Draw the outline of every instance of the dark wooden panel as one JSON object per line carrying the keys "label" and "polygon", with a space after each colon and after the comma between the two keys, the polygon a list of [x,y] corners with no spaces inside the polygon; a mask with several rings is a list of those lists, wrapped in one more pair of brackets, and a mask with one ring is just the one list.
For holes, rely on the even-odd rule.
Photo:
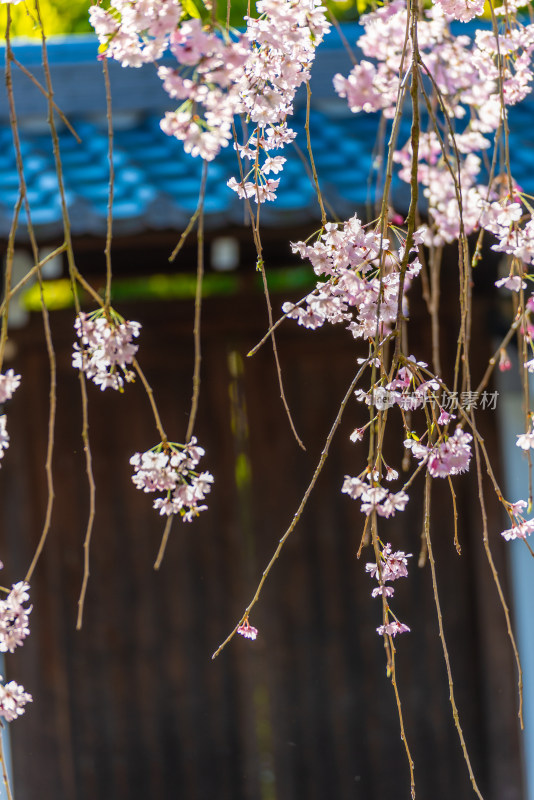
{"label": "dark wooden panel", "polygon": [[[363,526],[357,505],[339,493],[344,475],[358,473],[363,462],[363,446],[350,444],[347,434],[362,421],[362,409],[352,401],[317,489],[274,570],[251,620],[261,631],[257,642],[236,641],[213,663],[210,655],[239,617],[311,477],[340,400],[352,377],[359,348],[343,331],[306,333],[289,324],[280,330],[279,341],[288,397],[308,452],[302,453],[292,439],[281,406],[270,346],[250,360],[243,357],[266,329],[263,299],[251,294],[236,299],[229,313],[225,300],[209,299],[205,305],[203,387],[197,433],[207,452],[204,465],[217,477],[207,511],[191,525],[176,524],[160,574],[151,569],[163,527],[147,496],[133,489],[129,456],[156,443],[157,436],[141,385],[129,386],[124,396],[89,387],[91,431],[98,504],[91,558],[91,575],[83,631],[75,632],[76,602],[82,576],[82,545],[88,500],[80,433],[80,405],[77,379],[70,366],[73,321],[67,312],[53,314],[60,386],[54,469],[57,497],[49,540],[32,584],[33,630],[26,646],[8,660],[9,673],[34,694],[34,706],[12,727],[17,800],[183,798],[190,800],[328,800],[409,798],[408,773],[392,688],[386,677],[383,644],[374,631],[380,620],[380,605],[370,597],[372,582],[355,556]],[[476,505],[476,476],[472,474],[455,483],[462,517],[462,559],[454,551],[451,502],[445,481],[434,481],[433,532],[443,609],[459,707],[475,771],[488,800],[521,799],[513,665],[504,624],[482,548]],[[420,798],[467,800],[473,796],[452,720],[428,569],[412,565],[410,579],[397,586],[395,609],[413,632],[397,641],[399,683]],[[48,369],[37,318],[17,336],[18,353],[13,363],[24,379],[7,412],[12,443],[0,475],[2,546],[8,579],[23,576],[38,538],[46,501],[42,467],[45,446]],[[154,388],[169,437],[180,440],[185,434],[193,371],[190,306],[160,303],[128,308],[130,316],[144,323],[139,357]],[[419,483],[405,512],[384,523],[384,539],[417,555],[422,523]],[[480,417],[492,453],[498,447],[491,413]],[[241,353],[245,371],[236,378],[229,369],[230,353]],[[236,481],[237,458],[249,458],[251,474]],[[400,441],[391,446],[391,466],[399,467]],[[502,542],[494,541],[496,563],[504,570]],[[491,520],[500,520],[497,505],[488,491]],[[422,336],[416,350],[422,354],[427,343]],[[452,353],[455,341],[443,343]]]}

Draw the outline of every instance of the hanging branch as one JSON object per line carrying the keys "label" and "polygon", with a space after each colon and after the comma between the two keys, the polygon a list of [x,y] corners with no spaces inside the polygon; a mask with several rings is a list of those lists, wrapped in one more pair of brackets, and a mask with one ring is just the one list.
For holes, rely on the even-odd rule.
{"label": "hanging branch", "polygon": [[[55,494],[52,467],[57,399],[56,394],[57,370],[55,353],[52,340],[48,310],[44,301],[41,267],[48,259],[39,260],[37,243],[33,227],[30,207],[28,199],[12,82],[12,54],[10,34],[11,17],[9,5],[7,11],[6,46],[6,84],[10,113],[10,120],[20,189],[19,200],[24,203],[28,231],[35,267],[11,290],[11,274],[14,252],[14,242],[19,218],[20,206],[18,202],[13,218],[13,222],[8,243],[8,253],[6,261],[5,293],[2,305],[3,316],[0,349],[0,370],[6,341],[10,299],[35,270],[39,284],[44,332],[50,371],[49,408],[47,432],[47,451],[45,463],[45,471],[47,486],[47,502],[42,531],[35,553],[24,580],[29,583],[47,537],[50,527]],[[58,252],[64,249],[58,247]]]}
{"label": "hanging branch", "polygon": [[[22,72],[45,97],[49,97],[47,91],[31,72],[24,67],[13,54],[11,47],[8,58]],[[78,144],[81,144],[82,140],[66,116],[52,98],[52,105],[61,120],[74,137]]]}
{"label": "hanging branch", "polygon": [[[109,173],[105,252],[106,272],[106,282],[104,308],[104,313],[109,313],[111,298],[112,270],[111,254],[113,219],[114,182],[115,176],[113,158],[113,124],[111,91],[107,61],[105,56],[102,60],[102,66],[106,98],[106,115],[107,121]],[[84,416],[82,431],[82,435],[89,489],[89,512],[83,546],[84,560],[82,584],[78,601],[78,609],[76,629],[81,630],[83,622],[83,614],[88,583],[90,575],[90,548],[96,510],[96,486],[94,478],[92,463],[92,456],[89,439],[89,430],[88,417]],[[81,381],[82,407],[88,409],[86,381]]]}
{"label": "hanging branch", "polygon": [[449,689],[449,697],[455,725],[459,737],[463,755],[467,766],[472,786],[479,800],[483,799],[475,778],[464,737],[454,696],[454,687],[448,651],[445,638],[441,608],[438,592],[436,573],[436,566],[430,536],[430,513],[431,475],[427,473],[425,485],[425,500],[424,527],[427,549],[431,571],[433,591],[438,623],[440,641],[441,641],[447,674]]}
{"label": "hanging branch", "polygon": [[[498,573],[494,563],[489,543],[488,527],[484,496],[480,454],[482,450],[487,468],[489,461],[484,447],[479,437],[475,435],[474,439],[479,501],[481,511],[483,530],[483,542],[486,555],[498,593],[502,609],[505,615],[507,631],[515,658],[518,676],[518,688],[519,706],[518,713],[521,729],[524,729],[523,710],[523,674],[518,649],[513,632],[509,609],[505,599]],[[491,478],[493,479],[493,471],[488,470]]]}
{"label": "hanging branch", "polygon": [[201,325],[202,291],[204,271],[204,206],[208,169],[208,162],[204,162],[198,204],[197,253],[197,274],[195,296],[195,310],[193,334],[194,338],[194,357],[193,392],[190,411],[185,439],[186,444],[190,441],[193,434],[198,408],[200,389],[201,347]]}
{"label": "hanging branch", "polygon": [[166,522],[162,538],[154,566],[154,570],[158,571],[159,570],[164,556],[170,533],[171,528],[175,515],[169,515]]}
{"label": "hanging branch", "polygon": [[305,128],[307,144],[307,150],[316,194],[321,212],[321,226],[324,228],[327,223],[327,219],[325,209],[314,159],[311,141],[310,127],[311,90],[309,80],[306,83],[306,115]]}
{"label": "hanging branch", "polygon": [[[268,327],[272,344],[273,352],[282,402],[292,431],[295,438],[302,450],[306,449],[296,430],[286,398],[283,383],[282,374],[274,332],[272,307],[263,257],[263,248],[260,235],[249,199],[245,196],[245,202],[249,217],[257,256],[256,264],[256,268],[261,274],[268,315]],[[236,148],[241,182],[244,186],[244,176],[242,160]],[[234,142],[237,143],[237,135],[235,125],[232,124]],[[259,193],[259,191],[256,177],[256,192]],[[258,201],[258,214],[260,205]]]}

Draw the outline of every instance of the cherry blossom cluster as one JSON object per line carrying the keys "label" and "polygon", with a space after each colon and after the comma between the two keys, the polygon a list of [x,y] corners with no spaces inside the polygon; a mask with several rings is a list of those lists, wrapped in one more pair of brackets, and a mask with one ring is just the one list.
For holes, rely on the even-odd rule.
{"label": "cherry blossom cluster", "polygon": [[[314,0],[259,0],[256,5],[258,19],[247,17],[247,31],[233,39],[224,31],[211,30],[197,19],[183,21],[170,38],[170,49],[179,64],[178,69],[160,65],[158,72],[169,95],[184,101],[176,112],[167,112],[162,122],[162,130],[183,140],[186,151],[208,160],[213,159],[232,137],[232,125],[235,114],[243,114],[258,127],[245,146],[239,148],[241,155],[253,161],[254,182],[243,179],[239,184],[234,178],[228,185],[242,196],[253,196],[258,203],[274,199],[278,181],[264,176],[281,171],[285,158],[269,156],[269,150],[281,147],[295,136],[284,123],[287,115],[292,113],[292,101],[297,88],[310,77],[309,69],[317,46],[330,26],[324,14],[325,9]],[[260,153],[264,162],[259,165]],[[184,68],[189,69],[186,78]]]}
{"label": "cherry blossom cluster", "polygon": [[[507,255],[509,263],[509,273],[495,282],[495,286],[517,293],[524,291],[528,287],[525,278],[533,278],[529,274],[528,265],[534,264],[534,224],[531,205],[524,202],[519,188],[515,186],[515,193],[512,197],[509,193],[499,200],[480,200],[480,226],[493,235],[497,241],[492,245],[492,249]],[[534,355],[534,328],[530,318],[534,308],[534,297],[530,296],[525,304],[524,315],[525,322],[521,331]],[[500,365],[501,371],[511,367],[510,362],[504,352]],[[524,364],[530,372],[534,371],[534,358]]]}
{"label": "cherry blossom cluster", "polygon": [[0,600],[0,652],[14,652],[16,647],[22,645],[24,640],[29,635],[29,615],[31,608],[23,604],[29,600],[29,585],[23,581],[12,586],[5,600]]}
{"label": "cherry blossom cluster", "polygon": [[[424,406],[430,401],[437,402],[437,393],[442,385],[434,378],[423,380],[419,377],[420,369],[429,367],[426,362],[416,360],[412,354],[405,361],[405,365],[398,368],[396,375],[392,380],[381,385],[375,385],[369,392],[359,389],[354,392],[356,399],[380,410],[398,405],[401,409],[413,411]],[[443,424],[448,421],[450,416],[440,406],[440,415],[437,424]],[[417,384],[415,378],[417,374],[418,380]]]}
{"label": "cherry blossom cluster", "polygon": [[[21,376],[15,374],[13,369],[9,369],[5,374],[0,374],[0,404],[4,403],[12,398],[14,392],[20,384]],[[0,460],[4,457],[5,451],[9,446],[10,438],[7,429],[7,416],[4,414],[0,416]]]}
{"label": "cherry blossom cluster", "polygon": [[410,632],[411,629],[405,624],[395,619],[391,620],[391,618],[388,622],[380,626],[376,629],[378,634],[382,636],[386,634],[394,637],[398,634],[406,632]]}
{"label": "cherry blossom cluster", "polygon": [[248,43],[244,35],[238,35],[233,39],[225,32],[214,29],[197,18],[191,19],[178,0],[113,0],[109,9],[105,10],[100,6],[93,6],[90,11],[90,18],[106,56],[117,60],[124,66],[138,67],[145,63],[158,61],[164,54],[175,57],[177,66],[160,65],[157,71],[170,98],[181,100],[178,110],[167,112],[161,122],[162,131],[183,141],[185,151],[209,161],[215,157],[222,146],[226,146],[232,135],[231,130],[232,122],[240,104],[238,85],[243,76],[243,66],[249,54]]}
{"label": "cherry blossom cluster", "polygon": [[503,287],[516,292],[528,287],[523,278],[525,273],[525,265],[534,264],[534,221],[529,210],[527,213],[523,206],[520,194],[518,192],[512,201],[509,196],[497,201],[481,201],[481,207],[480,226],[495,236],[497,242],[491,246],[493,250],[507,254],[510,258],[510,273],[507,277],[496,282],[496,286]]}
{"label": "cherry blossom cluster", "polygon": [[102,52],[107,56],[118,61],[124,66],[139,67],[146,63],[150,63],[160,58],[169,45],[169,37],[176,29],[183,14],[183,10],[179,0],[112,0],[108,9],[100,5],[93,5],[89,10],[90,21],[99,37]]}
{"label": "cherry blossom cluster", "polygon": [[[360,22],[364,28],[364,32],[358,39],[358,47],[367,58],[373,58],[379,65],[365,59],[356,64],[347,78],[338,73],[334,77],[334,87],[339,96],[346,98],[351,111],[357,113],[362,110],[369,113],[382,109],[387,117],[393,117],[401,77],[399,77],[402,61],[402,53],[406,30],[406,6],[403,0],[396,0],[376,11],[361,16]],[[405,72],[410,62],[410,47],[409,43],[403,66]],[[424,34],[424,28],[422,20],[419,24],[419,31]]]}
{"label": "cherry blossom cluster", "polygon": [[376,230],[367,230],[355,214],[351,219],[341,224],[328,223],[313,246],[301,241],[292,245],[293,251],[310,260],[316,274],[326,276],[326,281],[317,283],[316,290],[307,296],[302,306],[287,302],[281,307],[287,316],[296,320],[302,326],[314,329],[320,327],[326,322],[333,324],[344,323],[355,338],[374,339],[378,331],[381,336],[390,330],[396,321],[399,310],[399,289],[402,282],[403,292],[403,312],[407,311],[405,294],[410,287],[411,279],[419,273],[421,266],[417,255],[422,236],[418,230],[414,237],[414,244],[409,254],[410,259],[401,282],[401,266],[405,257],[404,240],[396,248]]}
{"label": "cherry blossom cluster", "polygon": [[435,0],[439,5],[448,19],[453,20],[457,20],[463,22],[467,22],[471,20],[476,16],[480,16],[484,10],[484,0]]}
{"label": "cherry blossom cluster", "polygon": [[[409,499],[408,495],[403,490],[394,493],[379,485],[378,476],[375,472],[366,474],[367,481],[356,477],[346,476],[341,491],[354,499],[359,499],[361,503],[361,512],[368,516],[376,512],[379,516],[387,518],[395,515],[397,511],[403,511]],[[399,477],[397,471],[389,468],[386,475],[386,480],[393,480]]]}
{"label": "cherry blossom cluster", "polygon": [[159,492],[164,494],[153,502],[153,506],[162,515],[180,515],[185,522],[191,522],[202,511],[207,510],[207,505],[199,505],[210,491],[214,478],[209,472],[198,472],[196,468],[205,451],[197,443],[194,436],[187,445],[172,443],[160,444],[145,453],[136,453],[129,461],[134,467],[133,482],[137,488],[146,492]]}
{"label": "cherry blossom cluster", "polygon": [[81,370],[103,391],[107,388],[123,391],[124,383],[134,381],[134,374],[128,367],[132,362],[139,347],[131,341],[139,335],[141,326],[138,322],[126,321],[111,308],[107,313],[101,310],[88,314],[81,312],[77,315],[74,325],[80,344],[75,343],[73,347],[72,366]]}
{"label": "cherry blossom cluster", "polygon": [[[32,607],[25,605],[29,599],[29,585],[24,582],[14,584],[4,600],[0,600],[0,652],[13,652],[15,648],[22,645],[29,632],[29,615]],[[24,690],[24,687],[13,681],[4,684],[0,683],[0,716],[7,721],[11,721],[25,712],[24,706],[32,700],[32,696]],[[4,680],[0,675],[0,681]]]}
{"label": "cherry blossom cluster", "polygon": [[270,151],[279,149],[294,139],[295,132],[287,127],[286,118],[293,113],[293,101],[297,89],[310,78],[310,69],[315,56],[315,50],[331,27],[320,0],[259,0],[255,6],[260,15],[258,19],[248,18],[246,36],[250,44],[250,54],[245,65],[243,79],[239,86],[241,104],[239,110],[256,128],[244,145],[236,145],[241,158],[249,160],[251,167],[239,182],[233,177],[227,185],[242,197],[251,197],[258,203],[275,200],[280,179],[266,177],[281,171],[286,159],[278,155],[272,156]]}
{"label": "cherry blossom cluster", "polygon": [[280,180],[266,176],[280,173],[286,160],[283,156],[270,156],[271,150],[281,148],[295,138],[296,134],[292,129],[287,127],[287,122],[276,126],[270,125],[266,132],[258,126],[257,130],[262,132],[252,136],[245,146],[236,145],[240,156],[252,162],[251,169],[244,175],[242,180],[238,181],[234,176],[227,181],[227,186],[237,193],[240,198],[253,198],[256,203],[261,203],[275,200]]}
{"label": "cherry blossom cluster", "polygon": [[326,10],[319,0],[257,0],[256,9],[259,14],[258,20],[248,17],[246,36],[251,46],[251,54],[245,66],[244,80],[240,88],[242,95],[242,110],[252,122],[261,126],[281,124],[289,114],[293,114],[293,98],[299,86],[310,78],[310,68],[315,56],[315,50],[331,27],[325,15]]}
{"label": "cherry blossom cluster", "polygon": [[[23,714],[25,710],[25,705],[33,700],[32,695],[25,691],[23,686],[18,684],[14,681],[10,681],[4,684],[0,683],[0,717],[2,717],[8,722],[12,721]],[[0,680],[4,680],[1,675]]]}
{"label": "cherry blossom cluster", "polygon": [[471,448],[472,435],[457,426],[452,436],[443,435],[442,440],[433,445],[426,445],[415,438],[408,438],[403,444],[421,464],[426,464],[428,471],[432,477],[438,477],[442,478],[468,471],[472,455]]}
{"label": "cherry blossom cluster", "polygon": [[[508,275],[494,282],[497,287],[506,289],[519,295],[518,301],[524,304],[521,332],[531,356],[523,365],[528,372],[534,372],[534,326],[532,318],[534,311],[534,295],[530,295],[525,303],[523,292],[528,288],[527,280],[533,280],[533,275],[529,265],[534,264],[534,222],[531,205],[524,199],[518,187],[513,197],[509,194],[500,200],[483,201],[480,222],[482,227],[494,236],[497,241],[491,248],[508,256]],[[517,437],[517,446],[525,450],[531,449],[534,442],[531,418],[529,428],[524,434]],[[503,372],[511,367],[511,362],[504,348],[501,352],[499,367]]]}
{"label": "cherry blossom cluster", "polygon": [[5,374],[0,374],[0,405],[12,398],[14,392],[20,384],[21,376],[15,374],[13,369],[9,369]]}
{"label": "cherry blossom cluster", "polygon": [[528,505],[526,501],[520,500],[513,503],[507,503],[505,504],[512,521],[512,528],[502,531],[501,535],[508,541],[516,539],[524,539],[534,531],[534,519],[527,520],[522,516],[522,512],[526,509]]}
{"label": "cherry blossom cluster", "polygon": [[[422,408],[430,401],[435,440],[428,444],[407,429],[407,438],[404,445],[432,477],[444,477],[462,473],[470,467],[472,436],[458,426],[451,436],[448,427],[454,416],[441,407],[438,397],[443,387],[441,381],[429,372],[427,363],[410,356],[397,356],[397,368],[389,374],[384,364],[382,340],[397,326],[400,310],[405,320],[408,313],[405,293],[420,270],[419,251],[425,232],[419,228],[412,237],[410,249],[406,251],[407,235],[390,225],[387,239],[379,229],[363,226],[358,216],[343,223],[330,223],[323,227],[314,242],[297,242],[292,249],[309,260],[316,274],[325,278],[300,304],[285,303],[282,307],[286,315],[305,327],[315,329],[327,323],[345,325],[356,338],[362,338],[371,344],[370,357],[357,361],[373,373],[370,390],[359,389],[354,392],[356,399],[372,407],[378,413],[397,405],[402,413]],[[404,489],[394,492],[382,485],[382,476],[387,481],[397,480],[398,472],[384,464],[385,470],[367,469],[356,478],[346,474],[341,491],[359,502],[363,515],[387,519],[404,510],[410,497]],[[382,595],[385,604],[383,623],[377,630],[380,635],[395,636],[410,629],[391,613],[386,598],[394,594],[389,582],[407,574],[407,556],[402,550],[393,554],[388,544],[382,551],[380,565],[369,564],[366,569],[379,578],[379,587],[373,591],[373,596]],[[366,429],[378,419],[376,415],[366,426],[354,430],[350,437],[353,442],[362,441]],[[403,297],[398,297],[402,285]]]}
{"label": "cherry blossom cluster", "polygon": [[[483,0],[441,0],[427,9],[418,24],[418,46],[424,67],[422,74],[429,73],[447,113],[447,120],[440,117],[445,133],[440,138],[434,129],[420,136],[418,160],[418,179],[428,204],[429,228],[425,242],[437,245],[457,239],[462,228],[467,234],[479,227],[482,201],[498,199],[501,176],[496,174],[491,187],[479,182],[483,162],[482,153],[493,145],[489,136],[499,128],[506,110],[502,108],[501,87],[505,106],[520,102],[531,89],[532,78],[531,56],[534,48],[534,24],[507,26],[502,33],[478,30],[473,41],[463,33],[453,37],[449,25],[451,19],[465,21],[482,12]],[[401,85],[412,65],[412,46],[409,40],[403,56],[407,12],[404,0],[396,1],[361,18],[365,31],[357,43],[366,58],[356,65],[348,77],[337,74],[334,79],[335,89],[354,112],[382,110],[386,117],[393,118]],[[393,155],[400,167],[399,176],[410,183],[412,159],[411,141]],[[449,124],[456,128],[452,138]],[[462,207],[460,216],[459,197]]]}
{"label": "cherry blossom cluster", "polygon": [[399,633],[410,632],[410,628],[396,619],[390,619],[391,611],[386,599],[394,595],[394,587],[385,584],[408,576],[407,559],[413,556],[402,551],[392,552],[391,544],[387,543],[380,551],[380,563],[367,563],[365,568],[368,573],[377,580],[379,585],[372,590],[372,597],[380,596],[384,599],[387,621],[376,629],[379,635],[389,635],[394,637]]}
{"label": "cherry blossom cluster", "polygon": [[[177,111],[167,112],[161,123],[162,131],[183,141],[185,151],[209,161],[232,139],[233,117],[243,112],[262,132],[256,138],[256,149],[267,152],[266,146],[280,146],[283,138],[290,140],[290,133],[276,135],[277,128],[292,111],[292,102],[296,89],[307,79],[314,52],[330,25],[318,0],[259,0],[256,5],[259,19],[248,17],[246,34],[231,34],[214,23],[191,17],[177,0],[113,0],[107,10],[97,4],[90,9],[90,19],[100,40],[102,53],[126,66],[138,67],[149,62],[157,62],[164,54],[174,56],[178,66],[160,65],[157,72],[168,95],[182,102]],[[264,185],[268,166],[257,170],[255,184]],[[244,151],[249,153],[254,144],[252,136]],[[258,201],[271,198],[257,194]],[[270,183],[267,196],[276,188]]]}
{"label": "cherry blossom cluster", "polygon": [[249,52],[245,35],[240,35],[234,40],[227,35],[211,31],[197,19],[185,20],[171,36],[170,48],[178,63],[178,67],[159,66],[158,73],[163,82],[163,87],[171,97],[182,101],[177,111],[167,112],[161,122],[161,127],[164,132],[183,141],[185,151],[208,161],[213,159],[232,137],[232,125],[235,114],[239,111],[241,101],[238,87],[243,79],[243,71]]}
{"label": "cherry blossom cluster", "polygon": [[[413,411],[424,406],[430,399],[437,407],[440,413],[433,416],[433,424],[439,435],[438,441],[433,444],[426,444],[410,430],[404,444],[421,466],[425,464],[431,477],[446,477],[468,471],[472,454],[471,447],[472,435],[458,426],[452,435],[447,434],[447,426],[455,417],[439,405],[436,394],[441,388],[440,381],[432,377],[426,380],[421,379],[421,369],[428,367],[425,362],[415,360],[414,356],[409,356],[398,370],[393,380],[383,386],[376,386],[369,392],[359,389],[354,393],[357,400],[375,408],[379,411],[397,405],[404,411]],[[342,491],[355,498],[363,495],[366,484],[359,479],[346,477]],[[403,491],[384,501],[385,509],[389,510],[391,504],[398,495],[401,501],[408,498]],[[375,487],[381,490],[375,493],[378,504],[376,510],[380,517],[391,515],[380,510],[382,487]],[[351,441],[361,441],[363,437],[363,429],[356,429],[351,435]],[[398,477],[397,472],[388,467],[386,475],[387,480]],[[397,506],[396,510],[404,509]],[[442,430],[439,426],[445,426]]]}

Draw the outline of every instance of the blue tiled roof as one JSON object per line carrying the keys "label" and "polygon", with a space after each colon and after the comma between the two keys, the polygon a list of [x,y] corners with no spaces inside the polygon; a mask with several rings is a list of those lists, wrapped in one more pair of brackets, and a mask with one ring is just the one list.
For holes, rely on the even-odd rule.
{"label": "blue tiled roof", "polygon": [[[114,95],[114,108],[118,108],[114,147],[115,182],[114,229],[117,235],[160,229],[183,229],[197,205],[202,163],[184,153],[182,143],[164,134],[158,125],[165,107],[174,107],[159,87],[154,71],[125,69],[111,63],[113,80],[120,88]],[[108,183],[108,143],[102,90],[94,82],[102,81],[96,57],[96,40],[86,37],[53,44],[50,51],[54,65],[63,65],[64,71],[58,73],[60,104],[82,140],[79,144],[65,127],[60,126],[60,141],[65,183],[73,233],[103,235],[106,227]],[[310,116],[313,153],[323,194],[332,211],[341,218],[365,207],[372,194],[368,184],[378,123],[377,115],[352,115],[344,101],[336,101],[331,90],[331,75],[336,71],[349,72],[350,66],[335,36],[329,36],[327,49],[315,65],[316,77],[312,89],[317,106]],[[55,238],[63,228],[49,130],[35,124],[37,105],[45,103],[27,83],[15,87],[17,99],[23,91],[20,127],[26,178],[33,223],[42,237]],[[314,188],[298,151],[289,145],[283,155],[288,159],[281,177],[276,203],[264,203],[260,215],[265,225],[288,226],[320,217]],[[235,151],[229,146],[209,165],[205,207],[206,225],[219,228],[243,222],[243,204],[225,184],[229,177],[239,175]],[[534,190],[534,148],[531,133],[534,116],[534,102],[526,100],[512,115],[512,153],[514,174],[526,190]],[[18,196],[18,180],[10,132],[4,106],[0,103],[0,237],[8,236],[13,208]],[[296,102],[296,114],[291,123],[298,132],[297,142],[303,154],[306,150],[304,104]],[[16,55],[36,70],[38,47],[26,45]],[[398,209],[406,210],[407,186],[396,184],[393,197]],[[84,102],[80,101],[79,85],[85,91],[88,75],[93,77]],[[400,142],[409,136],[409,119],[403,120]],[[25,214],[21,212],[21,223],[24,230]],[[354,40],[356,33],[354,28],[348,38]]]}

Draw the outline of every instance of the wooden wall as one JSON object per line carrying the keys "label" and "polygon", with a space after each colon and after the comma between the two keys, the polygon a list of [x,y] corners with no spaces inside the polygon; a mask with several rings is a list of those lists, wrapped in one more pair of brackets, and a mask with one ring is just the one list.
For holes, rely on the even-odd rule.
{"label": "wooden wall", "polygon": [[[91,574],[83,631],[75,632],[76,604],[82,577],[82,548],[89,493],[84,472],[78,381],[70,365],[72,313],[55,312],[52,319],[58,358],[59,393],[54,476],[57,496],[49,539],[32,583],[32,633],[25,647],[7,659],[8,677],[22,682],[35,697],[25,716],[12,725],[16,800],[175,800],[396,800],[410,797],[408,770],[381,639],[374,633],[382,615],[364,567],[371,554],[355,559],[364,520],[354,502],[339,493],[344,475],[361,471],[365,447],[348,442],[348,434],[362,419],[362,409],[352,400],[314,495],[274,569],[250,622],[260,630],[256,643],[237,638],[213,663],[211,654],[239,618],[271,554],[295,512],[361,352],[344,331],[306,333],[289,323],[280,329],[279,342],[288,398],[307,452],[299,451],[285,422],[269,345],[251,360],[244,357],[267,327],[263,298],[251,293],[232,300],[210,299],[204,305],[203,384],[197,434],[207,451],[205,465],[216,477],[207,512],[191,525],[176,523],[160,573],[152,570],[162,526],[148,496],[134,490],[128,457],[158,442],[148,403],[140,385],[129,386],[124,396],[89,385],[91,436],[98,504],[91,554]],[[460,714],[474,769],[486,800],[521,800],[514,668],[505,625],[482,548],[474,471],[455,483],[461,518],[461,559],[453,547],[451,502],[445,481],[434,481],[433,532],[442,605]],[[416,568],[422,527],[420,484],[403,514],[383,523],[383,539],[413,554],[409,579],[398,583],[394,607],[413,632],[397,639],[398,680],[415,768],[417,796],[425,800],[462,800],[474,797],[453,724],[428,568]],[[46,501],[43,467],[48,403],[48,368],[38,316],[16,336],[17,351],[12,363],[24,380],[7,410],[12,443],[0,471],[1,550],[6,582],[22,579],[40,535]],[[152,303],[120,310],[143,323],[139,357],[153,386],[169,438],[181,441],[185,435],[192,374],[191,307],[181,303]],[[488,488],[492,547],[501,576],[506,585],[499,510]],[[496,454],[495,415],[480,414],[488,448]],[[389,448],[392,466],[399,468],[401,435]],[[420,356],[428,345],[422,333],[414,348]],[[454,337],[443,346],[452,353]]]}

